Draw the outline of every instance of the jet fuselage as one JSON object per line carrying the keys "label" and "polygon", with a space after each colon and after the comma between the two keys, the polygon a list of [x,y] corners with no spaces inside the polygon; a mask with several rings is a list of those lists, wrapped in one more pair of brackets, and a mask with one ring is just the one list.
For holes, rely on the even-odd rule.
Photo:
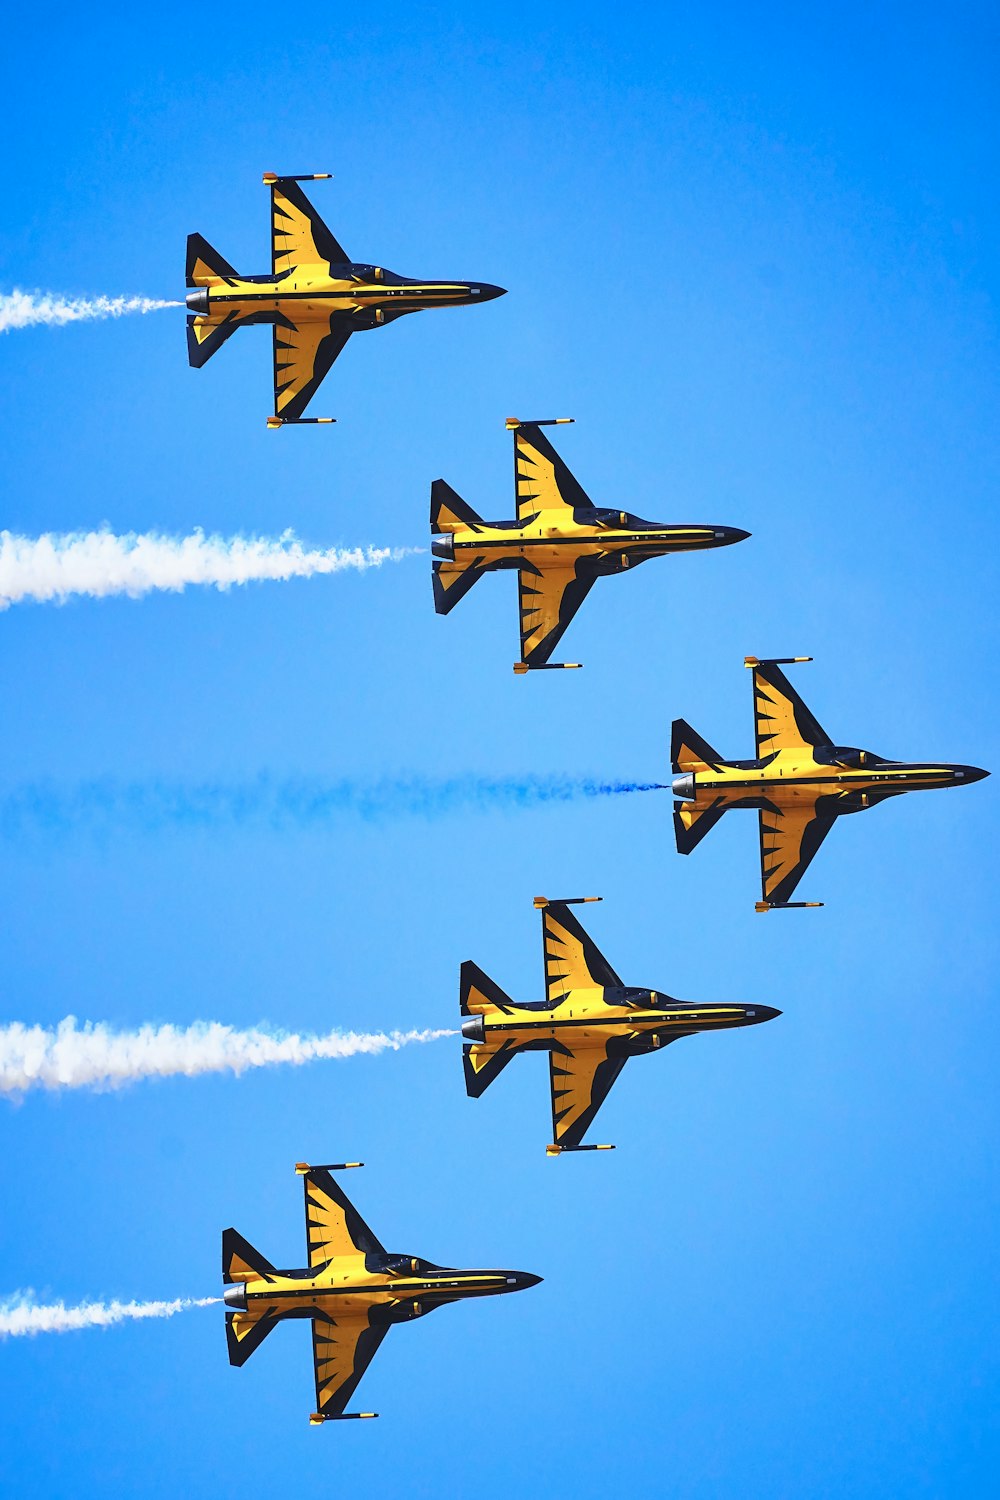
{"label": "jet fuselage", "polygon": [[614,1050],[637,1054],[653,1051],[677,1038],[699,1032],[752,1025],[776,1017],[781,1012],[765,1005],[729,1005],[683,1002],[647,989],[572,989],[553,1006],[544,1001],[513,1004],[507,1010],[490,1009],[464,1021],[461,1032],[468,1042],[511,1046],[521,1050],[549,1050],[562,1044],[574,1052],[586,1047],[605,1048],[610,1040],[618,1044]]}
{"label": "jet fuselage", "polygon": [[572,567],[579,558],[595,558],[598,573],[614,574],[658,555],[724,546],[745,539],[749,534],[737,528],[670,524],[646,521],[624,512],[596,510],[592,516],[570,519],[567,507],[540,511],[523,523],[517,520],[462,527],[432,537],[432,554],[441,560],[495,569],[518,568],[527,563],[539,569]]}
{"label": "jet fuselage", "polygon": [[910,763],[888,760],[860,749],[830,746],[784,748],[758,760],[710,763],[674,778],[672,788],[675,795],[688,801],[758,806],[761,797],[781,807],[828,797],[836,798],[836,812],[861,811],[887,797],[909,791],[934,789],[975,782],[989,773],[972,766],[935,763]]}
{"label": "jet fuselage", "polygon": [[333,318],[357,332],[380,326],[403,315],[429,308],[465,305],[502,296],[502,289],[485,283],[429,281],[403,277],[381,267],[351,263],[340,266],[300,265],[278,277],[215,277],[187,295],[186,306],[197,318],[217,322],[221,317],[246,322],[281,322],[284,317],[297,326],[305,322],[328,322]]}
{"label": "jet fuselage", "polygon": [[405,1255],[339,1255],[322,1269],[275,1271],[226,1286],[223,1299],[230,1309],[259,1315],[268,1309],[272,1317],[313,1317],[318,1314],[329,1319],[357,1317],[375,1312],[373,1321],[402,1322],[423,1315],[438,1306],[461,1299],[508,1293],[535,1285],[542,1279],[529,1273],[498,1270],[453,1270]]}

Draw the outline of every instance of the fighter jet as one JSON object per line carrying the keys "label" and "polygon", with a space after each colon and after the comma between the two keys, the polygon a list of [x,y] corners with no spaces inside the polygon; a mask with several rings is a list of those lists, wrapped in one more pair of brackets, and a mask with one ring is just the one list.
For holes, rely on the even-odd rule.
{"label": "fighter jet", "polygon": [[308,1269],[278,1270],[231,1227],[222,1232],[222,1260],[229,1363],[241,1367],[277,1324],[287,1318],[311,1319],[317,1408],[308,1418],[313,1425],[336,1419],[376,1417],[376,1412],[345,1412],[346,1406],[390,1327],[414,1320],[449,1302],[522,1290],[540,1283],[541,1277],[522,1272],[494,1270],[455,1271],[409,1255],[387,1253],[330,1173],[364,1165],[358,1161],[320,1166],[298,1163],[295,1170],[304,1180]]}
{"label": "fighter jet", "polygon": [[191,234],[187,242],[186,285],[194,289],[186,297],[189,364],[200,369],[237,328],[259,323],[273,324],[274,414],[266,420],[271,429],[292,423],[331,422],[332,418],[306,418],[302,414],[352,333],[382,326],[406,314],[424,309],[484,302],[504,294],[504,289],[484,283],[428,281],[400,276],[380,266],[353,262],[296,184],[329,178],[331,174],[283,175],[267,172],[262,175],[271,192],[272,264],[270,275],[241,276],[200,234]]}
{"label": "fighter jet", "polygon": [[990,773],[972,766],[937,763],[908,763],[889,760],[868,751],[835,745],[780,669],[781,665],[811,661],[810,657],[763,659],[749,656],[744,664],[753,670],[756,740],[756,759],[727,762],[681,718],[673,722],[671,755],[673,772],[674,822],[678,853],[689,854],[730,807],[752,808],[759,811],[762,899],[756,903],[756,911],[822,906],[821,902],[797,902],[789,899],[838,815],[862,811],[903,792],[963,785],[980,780]]}
{"label": "fighter jet", "polygon": [[537,1050],[549,1052],[553,1139],[545,1154],[555,1156],[565,1152],[615,1149],[608,1145],[582,1144],[584,1135],[628,1059],[659,1050],[677,1039],[697,1033],[758,1024],[782,1013],[769,1006],[702,1004],[682,1001],[646,988],[626,987],[569,909],[571,905],[600,900],[599,896],[557,900],[535,897],[534,906],[541,911],[546,997],[542,1002],[514,1003],[473,961],[461,965],[460,990],[465,1078],[468,1095],[478,1099],[515,1054]]}
{"label": "fighter jet", "polygon": [[514,435],[516,520],[487,523],[441,478],[433,483],[430,497],[435,610],[446,615],[487,571],[518,569],[521,646],[521,658],[513,668],[520,675],[530,670],[580,667],[579,662],[551,662],[550,656],[597,578],[627,571],[650,558],[669,553],[719,547],[746,539],[750,533],[733,527],[702,525],[671,525],[646,521],[626,511],[595,506],[540,429],[573,421],[569,418],[522,421],[509,417],[505,425]]}

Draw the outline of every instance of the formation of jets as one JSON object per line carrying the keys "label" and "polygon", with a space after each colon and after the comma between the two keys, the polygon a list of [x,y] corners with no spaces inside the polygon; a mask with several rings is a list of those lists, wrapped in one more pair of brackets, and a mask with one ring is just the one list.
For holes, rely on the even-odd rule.
{"label": "formation of jets", "polygon": [[[584,1139],[626,1061],[695,1034],[756,1025],[782,1014],[769,1004],[684,1002],[660,991],[625,985],[569,908],[599,898],[537,899],[543,934],[545,999],[515,1002],[471,960],[460,966],[460,1005],[466,1090],[478,1099],[515,1055],[548,1052],[552,1127],[548,1155],[614,1149]],[[291,1318],[311,1321],[316,1395],[312,1423],[376,1414],[345,1410],[387,1331],[451,1302],[524,1290],[541,1279],[522,1271],[453,1269],[384,1249],[332,1175],[361,1163],[297,1167],[303,1179],[308,1266],[279,1271],[232,1228],[221,1240],[229,1361],[241,1367],[277,1324]],[[518,573],[520,650],[515,673],[580,666],[550,659],[594,583],[658,556],[729,546],[750,536],[736,526],[650,522],[617,505],[595,505],[542,430],[572,419],[508,420],[514,447],[515,517],[487,522],[441,478],[431,486],[432,579],[435,610],[446,616],[485,573],[510,569]],[[351,259],[298,185],[329,176],[264,173],[271,200],[271,267],[264,274],[240,275],[199,233],[188,236],[186,265],[188,362],[201,368],[236,329],[260,323],[272,326],[274,403],[268,427],[333,421],[304,412],[349,338],[420,310],[482,303],[503,295],[503,288],[476,281],[425,281]],[[989,773],[968,765],[898,762],[832,741],[780,669],[811,657],[744,659],[753,676],[756,741],[753,759],[726,760],[681,718],[673,722],[671,753],[677,850],[688,855],[729,808],[752,808],[759,814],[761,911],[819,905],[790,898],[837,816],[864,810],[904,792],[968,784]]]}
{"label": "formation of jets", "polygon": [[[460,966],[460,1005],[466,1090],[478,1099],[516,1054],[548,1052],[552,1133],[548,1155],[614,1149],[583,1140],[627,1059],[659,1051],[683,1036],[761,1024],[782,1014],[769,1004],[682,1002],[663,992],[625,985],[569,908],[599,898],[537,899],[543,930],[545,999],[516,1003],[471,960]],[[442,478],[431,486],[432,579],[435,610],[446,616],[485,573],[510,569],[518,573],[520,642],[516,673],[580,666],[550,659],[594,583],[658,556],[727,546],[750,536],[732,525],[652,523],[618,506],[595,505],[542,430],[572,419],[506,420],[513,439],[516,516],[488,523]],[[279,1271],[232,1228],[223,1233],[226,1328],[231,1363],[241,1367],[279,1321],[311,1320],[316,1398],[311,1423],[376,1414],[345,1410],[388,1329],[455,1301],[523,1290],[541,1278],[518,1271],[449,1269],[413,1256],[387,1253],[331,1174],[360,1162],[323,1167],[297,1164],[304,1182],[308,1267]],[[237,328],[266,322],[273,330],[274,408],[268,426],[333,420],[304,415],[309,402],[351,335],[427,308],[475,304],[503,295],[500,287],[469,281],[421,281],[351,260],[297,184],[323,177],[263,174],[271,195],[271,273],[241,277],[199,234],[189,236],[187,253],[189,363],[200,368]],[[835,819],[904,792],[970,783],[988,774],[972,766],[897,762],[832,742],[780,669],[797,658],[745,658],[753,672],[756,748],[754,759],[726,761],[682,719],[674,720],[671,751],[677,850],[689,854],[730,807],[754,808],[759,814],[762,895],[758,911],[820,904],[789,899]]]}

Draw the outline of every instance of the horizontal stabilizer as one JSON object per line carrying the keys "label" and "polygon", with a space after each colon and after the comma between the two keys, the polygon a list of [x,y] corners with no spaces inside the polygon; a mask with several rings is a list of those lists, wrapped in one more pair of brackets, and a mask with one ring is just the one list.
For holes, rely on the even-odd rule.
{"label": "horizontal stabilizer", "polygon": [[202,368],[240,325],[240,321],[234,314],[228,314],[220,323],[204,318],[187,317],[187,338],[189,365],[195,368]]}
{"label": "horizontal stabilizer", "polygon": [[186,272],[186,286],[191,287],[211,285],[223,280],[237,278],[239,274],[199,233],[189,234],[187,241]]}
{"label": "horizontal stabilizer", "polygon": [[723,763],[723,757],[683,719],[673,720],[672,731],[671,754],[672,769],[677,773],[701,769]]}
{"label": "horizontal stabilizer", "polygon": [[700,806],[696,803],[688,801],[674,802],[674,823],[676,846],[679,853],[687,855],[694,849],[721,818],[726,809],[726,804],[721,799],[706,806]]}
{"label": "horizontal stabilizer", "polygon": [[223,1281],[228,1284],[244,1281],[252,1277],[266,1277],[275,1274],[274,1266],[242,1236],[234,1228],[228,1228],[223,1231],[222,1240],[222,1269]]}
{"label": "horizontal stabilizer", "polygon": [[494,1010],[509,1014],[514,1003],[506,993],[472,961],[466,961],[461,964],[460,977],[460,1009],[463,1016],[484,1014]]}
{"label": "horizontal stabilizer", "polygon": [[259,1312],[230,1312],[226,1314],[226,1330],[229,1360],[231,1365],[238,1367],[243,1366],[268,1335],[283,1319],[272,1304]]}
{"label": "horizontal stabilizer", "polygon": [[431,491],[430,522],[432,532],[436,534],[451,532],[464,527],[477,531],[484,527],[484,521],[442,478],[432,482]]}
{"label": "horizontal stabilizer", "polygon": [[497,1046],[481,1045],[464,1045],[463,1050],[463,1059],[467,1092],[470,1097],[476,1098],[480,1097],[512,1058],[517,1055],[517,1048],[502,1043]]}

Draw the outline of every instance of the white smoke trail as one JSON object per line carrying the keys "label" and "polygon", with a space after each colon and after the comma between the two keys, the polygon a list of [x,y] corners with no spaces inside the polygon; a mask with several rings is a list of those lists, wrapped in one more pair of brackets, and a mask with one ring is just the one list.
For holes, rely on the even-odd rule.
{"label": "white smoke trail", "polygon": [[180,538],[151,533],[119,535],[103,530],[64,534],[50,533],[34,538],[0,530],[0,610],[25,600],[62,602],[74,595],[101,597],[124,594],[135,599],[153,590],[182,591],[188,585],[210,585],[222,590],[256,580],[278,580],[379,567],[386,561],[395,561],[422,549],[356,548],[306,549],[290,530],[276,538],[207,536],[199,530]]}
{"label": "white smoke trail", "polygon": [[71,1015],[53,1029],[15,1022],[0,1027],[0,1095],[18,1096],[32,1089],[90,1088],[99,1091],[113,1090],[145,1078],[227,1072],[238,1075],[247,1069],[284,1064],[297,1066],[318,1059],[346,1058],[363,1054],[371,1055],[456,1034],[449,1030],[421,1030],[362,1033],[334,1031],[324,1035],[303,1035],[252,1029],[240,1031],[217,1022],[198,1022],[186,1028],[169,1025],[146,1025],[134,1031],[116,1031],[101,1023],[84,1023],[81,1027]]}
{"label": "white smoke trail", "polygon": [[72,322],[120,317],[131,314],[143,314],[159,309],[181,306],[181,302],[141,297],[66,298],[56,294],[36,292],[31,293],[15,288],[12,293],[0,295],[0,333],[36,325],[63,326]]}
{"label": "white smoke trail", "polygon": [[171,1317],[182,1311],[219,1302],[220,1298],[178,1299],[170,1301],[127,1302],[113,1301],[109,1303],[90,1302],[68,1307],[61,1301],[50,1304],[37,1304],[31,1291],[22,1291],[0,1300],[0,1338],[65,1332],[94,1327],[107,1327],[126,1320]]}

